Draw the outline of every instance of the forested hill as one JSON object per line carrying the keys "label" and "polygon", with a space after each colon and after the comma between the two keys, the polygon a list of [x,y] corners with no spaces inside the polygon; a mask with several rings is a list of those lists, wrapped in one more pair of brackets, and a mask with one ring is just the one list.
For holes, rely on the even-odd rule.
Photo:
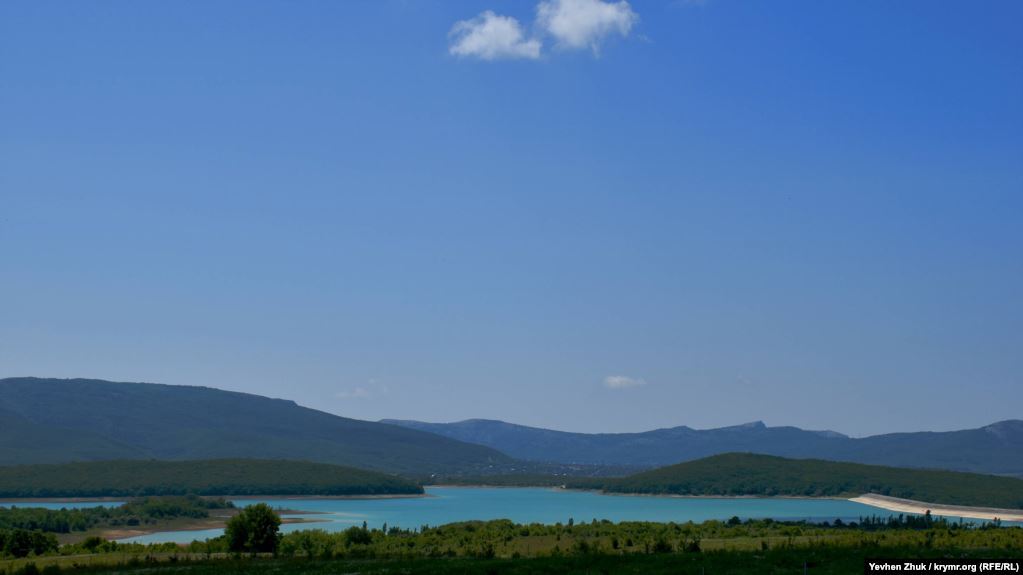
{"label": "forested hill", "polygon": [[932,468],[995,474],[1023,476],[1023,421],[1012,420],[995,423],[981,428],[947,432],[921,432],[886,434],[862,438],[852,438],[830,431],[813,431],[790,427],[769,427],[760,422],[721,428],[700,430],[682,426],[637,433],[575,433],[517,425],[499,421],[475,419],[451,423],[432,423],[398,420],[382,420],[384,422],[439,434],[450,438],[491,447],[518,459],[566,464],[662,466],[728,452],[747,452],[798,458],[812,458],[904,467]]}
{"label": "forested hill", "polygon": [[434,473],[486,472],[494,466],[510,463],[510,458],[496,450],[416,430],[342,417],[299,406],[291,401],[207,388],[81,379],[8,378],[0,380],[0,465],[118,459],[162,459],[173,460],[239,458],[304,460],[418,475]]}
{"label": "forested hill", "polygon": [[424,491],[418,484],[392,475],[335,465],[285,460],[201,460],[197,461],[111,461],[0,467],[0,498],[87,497],[124,497],[182,495],[191,494],[209,496],[269,495],[379,495],[420,494]]}
{"label": "forested hill", "polygon": [[[765,496],[852,496],[870,493],[943,504],[1023,509],[1023,479],[956,472],[899,468],[816,460],[801,460],[754,454],[729,453],[661,468],[618,479],[606,480],[602,486],[607,492],[680,495]],[[592,483],[581,486],[593,487]]]}

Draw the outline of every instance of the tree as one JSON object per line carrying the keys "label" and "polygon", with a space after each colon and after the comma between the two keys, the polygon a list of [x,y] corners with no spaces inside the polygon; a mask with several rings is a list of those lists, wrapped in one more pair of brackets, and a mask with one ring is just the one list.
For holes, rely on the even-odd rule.
{"label": "tree", "polygon": [[31,554],[40,555],[56,551],[59,543],[54,535],[37,531],[30,531],[22,529],[15,529],[7,532],[0,531],[0,556],[6,554],[19,558],[26,557]]}
{"label": "tree", "polygon": [[260,503],[245,508],[237,515],[228,521],[225,533],[228,543],[229,549],[234,552],[267,553],[276,553],[280,539],[279,529],[281,522],[280,518],[268,504]]}
{"label": "tree", "polygon": [[367,545],[372,543],[372,537],[369,531],[365,526],[361,528],[353,526],[344,531],[344,535],[345,541],[347,546],[358,545]]}
{"label": "tree", "polygon": [[670,553],[674,551],[673,546],[669,542],[664,539],[659,537],[655,542],[652,549],[654,553]]}

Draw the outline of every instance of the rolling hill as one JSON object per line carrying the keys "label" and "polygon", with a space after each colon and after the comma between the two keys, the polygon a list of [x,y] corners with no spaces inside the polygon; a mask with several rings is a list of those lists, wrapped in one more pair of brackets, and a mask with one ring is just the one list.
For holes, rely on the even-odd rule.
{"label": "rolling hill", "polygon": [[0,465],[122,459],[184,460],[238,458],[304,460],[416,475],[466,472],[485,473],[492,467],[508,464],[512,459],[493,449],[399,426],[350,419],[299,406],[291,401],[209,388],[77,379],[8,378],[0,380]]}
{"label": "rolling hill", "polygon": [[429,423],[399,420],[382,420],[387,423],[434,433],[462,441],[491,447],[518,459],[567,464],[611,465],[657,467],[730,452],[746,452],[797,458],[811,458],[905,467],[933,468],[1003,475],[1023,476],[1023,420],[1004,421],[981,428],[961,431],[901,433],[854,438],[830,431],[808,431],[793,427],[768,427],[761,422],[715,429],[698,430],[683,426],[637,433],[584,434],[529,427],[491,420],[474,419],[453,423]]}
{"label": "rolling hill", "polygon": [[661,468],[622,478],[606,480],[602,488],[607,492],[687,495],[826,496],[850,496],[870,493],[934,503],[1023,509],[1023,479],[947,471],[910,469],[807,459],[794,459],[743,453],[729,453]]}
{"label": "rolling hill", "polygon": [[418,484],[389,474],[327,464],[281,460],[227,459],[223,460],[173,461],[147,461],[129,460],[10,466],[0,468],[0,498],[97,497],[123,497],[183,495],[192,494],[206,496],[271,495],[345,495],[420,494],[424,491]]}

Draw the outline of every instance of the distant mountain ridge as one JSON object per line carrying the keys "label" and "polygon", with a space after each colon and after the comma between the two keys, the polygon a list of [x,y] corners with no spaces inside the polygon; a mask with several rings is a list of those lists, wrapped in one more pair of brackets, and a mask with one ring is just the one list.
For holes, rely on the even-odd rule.
{"label": "distant mountain ridge", "polygon": [[191,460],[236,458],[305,460],[396,473],[425,480],[432,475],[489,475],[505,473],[535,473],[582,475],[624,474],[643,468],[663,466],[729,452],[745,452],[793,458],[810,458],[904,467],[933,468],[1023,477],[1023,420],[1007,420],[976,429],[948,432],[897,433],[854,439],[832,431],[808,431],[793,427],[768,427],[761,422],[701,431],[683,426],[638,433],[583,434],[535,428],[490,420],[470,420],[447,424],[392,420],[370,422],[346,418],[300,406],[292,401],[208,388],[81,379],[0,378],[0,465],[134,459]]}
{"label": "distant mountain ridge", "polygon": [[833,431],[810,431],[792,427],[768,427],[762,422],[705,430],[682,426],[637,433],[575,433],[523,426],[495,420],[473,419],[451,423],[434,423],[387,419],[382,422],[434,433],[467,442],[491,447],[518,459],[566,464],[619,465],[654,467],[679,463],[730,452],[745,452],[793,458],[811,458],[900,467],[931,468],[1023,477],[1023,420],[1007,420],[976,429],[946,432],[894,433],[855,439]]}
{"label": "distant mountain ridge", "polygon": [[169,460],[243,458],[304,460],[412,475],[436,473],[484,473],[495,466],[509,465],[511,458],[490,448],[403,427],[346,418],[300,406],[291,401],[209,388],[82,379],[0,378],[0,465],[124,459],[158,459]]}

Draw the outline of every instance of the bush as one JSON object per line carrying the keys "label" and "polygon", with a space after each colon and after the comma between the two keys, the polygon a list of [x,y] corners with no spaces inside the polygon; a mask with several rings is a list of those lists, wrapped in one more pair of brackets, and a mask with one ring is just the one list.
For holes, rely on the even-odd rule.
{"label": "bush", "polygon": [[229,550],[234,552],[265,553],[276,553],[280,539],[279,529],[281,522],[280,518],[266,503],[259,503],[245,508],[237,515],[228,521],[225,532]]}
{"label": "bush", "polygon": [[345,530],[345,541],[348,546],[357,545],[367,545],[373,542],[369,530],[365,527],[358,527],[354,526]]}
{"label": "bush", "polygon": [[8,555],[17,558],[27,557],[31,554],[40,555],[57,550],[58,544],[56,537],[52,534],[22,529],[14,529],[12,530],[0,530],[0,555]]}

